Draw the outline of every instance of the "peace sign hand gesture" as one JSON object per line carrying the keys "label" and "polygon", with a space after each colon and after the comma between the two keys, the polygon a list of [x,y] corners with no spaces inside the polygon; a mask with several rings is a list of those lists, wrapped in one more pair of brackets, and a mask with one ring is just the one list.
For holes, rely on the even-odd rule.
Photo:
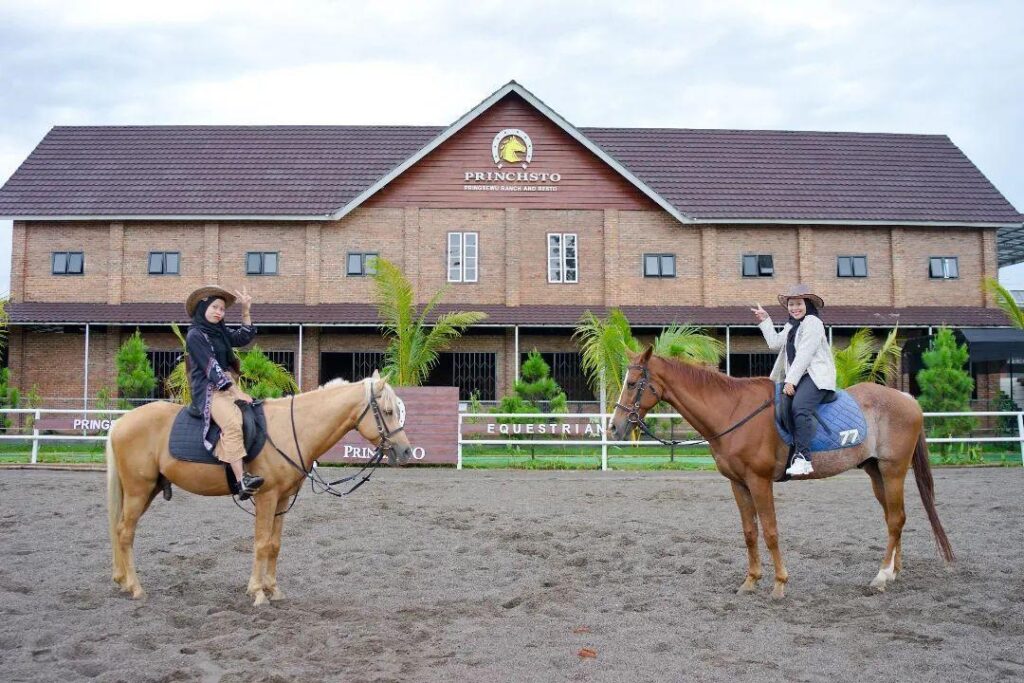
{"label": "peace sign hand gesture", "polygon": [[761,306],[758,302],[757,308],[752,308],[750,309],[754,314],[758,322],[762,322],[767,319],[768,319],[769,315]]}
{"label": "peace sign hand gesture", "polygon": [[250,309],[252,301],[252,295],[248,293],[246,285],[241,291],[235,290],[236,300],[241,306],[244,312]]}

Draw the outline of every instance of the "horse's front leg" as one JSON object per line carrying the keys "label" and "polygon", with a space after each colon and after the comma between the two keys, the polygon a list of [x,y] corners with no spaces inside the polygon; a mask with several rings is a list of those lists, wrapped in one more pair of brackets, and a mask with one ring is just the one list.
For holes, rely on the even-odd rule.
{"label": "horse's front leg", "polygon": [[280,550],[284,516],[284,512],[288,507],[288,497],[284,497],[278,504],[274,519],[269,556],[267,560],[263,586],[264,590],[272,601],[284,599],[284,594],[278,587],[276,577],[277,561]]}
{"label": "horse's front leg", "polygon": [[771,479],[757,478],[750,478],[748,485],[763,531],[764,540],[773,560],[775,572],[775,581],[771,596],[779,600],[785,596],[785,585],[788,580],[788,573],[784,565],[779,548],[777,522],[774,507],[773,485]]}
{"label": "horse's front leg", "polygon": [[738,593],[747,593],[755,591],[757,583],[762,577],[762,569],[758,546],[758,529],[755,506],[750,490],[740,482],[731,482],[732,488],[741,516],[744,537],[748,555],[748,570],[745,580],[738,590]]}
{"label": "horse's front leg", "polygon": [[253,497],[256,510],[254,540],[254,555],[252,571],[247,587],[247,593],[255,596],[254,605],[259,606],[268,602],[264,589],[264,578],[272,541],[274,522],[274,513],[277,508],[277,497],[273,491],[265,491]]}

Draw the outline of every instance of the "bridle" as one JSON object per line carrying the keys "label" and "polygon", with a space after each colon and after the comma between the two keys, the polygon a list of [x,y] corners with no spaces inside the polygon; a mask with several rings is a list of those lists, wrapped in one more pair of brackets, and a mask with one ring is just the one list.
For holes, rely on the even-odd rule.
{"label": "bridle", "polygon": [[629,370],[638,370],[642,373],[636,384],[636,393],[631,406],[624,405],[616,401],[615,407],[627,411],[627,423],[639,429],[648,436],[665,445],[671,446],[704,444],[726,435],[742,426],[773,403],[775,396],[771,396],[750,414],[724,431],[705,439],[684,441],[670,440],[664,440],[652,432],[639,414],[642,395],[645,390],[650,390],[658,402],[663,401],[663,394],[659,394],[650,377],[648,366],[644,364],[635,364],[627,366]]}

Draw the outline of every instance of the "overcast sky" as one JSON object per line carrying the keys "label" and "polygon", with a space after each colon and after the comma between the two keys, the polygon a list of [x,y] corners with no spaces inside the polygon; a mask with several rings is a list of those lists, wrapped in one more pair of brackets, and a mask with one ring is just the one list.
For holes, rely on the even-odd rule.
{"label": "overcast sky", "polygon": [[[645,126],[826,130],[947,134],[1018,209],[1024,209],[1024,41],[1024,2],[968,0],[826,2],[822,0],[782,2],[712,0],[543,2],[531,0],[385,2],[177,0],[172,3],[37,0],[0,0],[0,181],[5,181],[53,125],[180,124],[450,124],[507,81],[514,78],[576,126]],[[11,225],[0,220],[0,290],[9,288]],[[1004,284],[1024,289],[1024,264],[1001,272]]]}

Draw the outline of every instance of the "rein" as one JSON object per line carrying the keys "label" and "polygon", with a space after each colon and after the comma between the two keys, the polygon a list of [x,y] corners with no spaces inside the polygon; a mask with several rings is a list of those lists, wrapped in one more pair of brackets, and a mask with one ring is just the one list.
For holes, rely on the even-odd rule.
{"label": "rein", "polygon": [[616,402],[615,406],[627,412],[627,422],[638,428],[648,436],[664,445],[671,446],[683,446],[703,444],[722,437],[741,427],[773,403],[775,397],[771,396],[751,413],[727,429],[715,435],[704,439],[683,441],[673,440],[665,440],[655,435],[639,415],[640,405],[643,392],[648,388],[658,401],[663,400],[650,379],[647,365],[630,365],[628,369],[636,369],[641,371],[641,376],[637,383],[637,388],[632,406],[626,406]]}
{"label": "rein", "polygon": [[[268,431],[264,430],[267,441],[290,465],[310,481],[311,490],[314,494],[325,493],[338,497],[349,495],[368,481],[388,450],[393,448],[390,437],[405,430],[404,425],[392,431],[387,426],[372,386],[368,384],[369,396],[366,406],[355,422],[356,427],[365,418],[368,412],[372,411],[381,440],[376,446],[374,456],[354,475],[328,482],[320,474],[314,460],[308,471],[305,467],[295,425],[294,404],[294,394],[290,400],[290,418],[294,442],[299,460],[298,464],[276,445]],[[275,517],[285,514],[292,508],[302,488],[296,490],[291,502],[286,510],[276,513]],[[345,483],[360,478],[347,492],[336,489],[336,485]],[[240,505],[234,495],[235,505],[250,515],[254,514]],[[365,476],[361,476],[367,469],[371,470]]]}

